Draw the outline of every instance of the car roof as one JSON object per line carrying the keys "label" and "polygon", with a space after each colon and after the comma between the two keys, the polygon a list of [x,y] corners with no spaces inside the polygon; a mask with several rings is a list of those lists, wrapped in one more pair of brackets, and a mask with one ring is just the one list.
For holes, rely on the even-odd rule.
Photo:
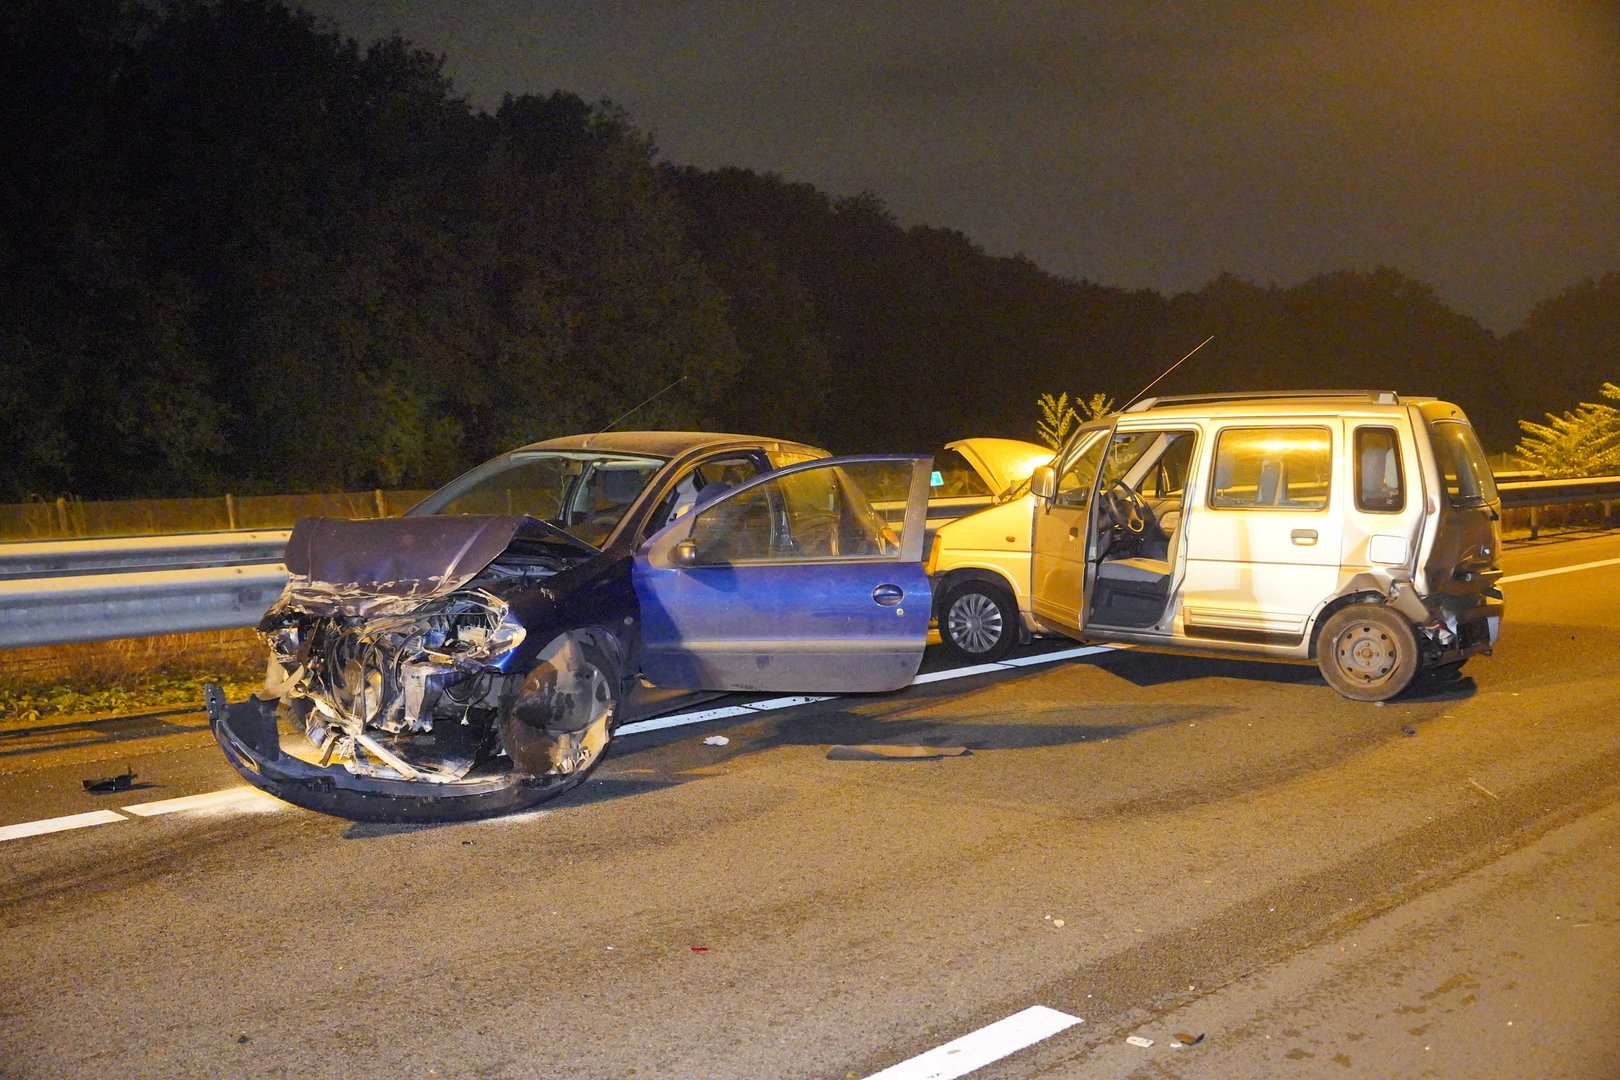
{"label": "car roof", "polygon": [[719,448],[731,445],[760,447],[769,450],[801,451],[822,456],[827,452],[811,445],[781,439],[730,433],[679,431],[612,431],[589,434],[565,436],[529,444],[519,449],[526,450],[554,449],[567,450],[587,449],[623,452],[670,458],[698,449]]}

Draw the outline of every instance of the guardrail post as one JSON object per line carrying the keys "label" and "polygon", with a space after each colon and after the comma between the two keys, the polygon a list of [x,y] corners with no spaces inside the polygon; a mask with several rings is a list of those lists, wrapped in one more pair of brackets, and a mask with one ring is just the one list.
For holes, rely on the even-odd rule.
{"label": "guardrail post", "polygon": [[388,516],[384,494],[381,489],[374,489],[374,497],[377,517],[383,518]]}
{"label": "guardrail post", "polygon": [[59,529],[63,536],[73,536],[70,526],[67,501],[64,497],[59,496],[56,500],[56,505]]}
{"label": "guardrail post", "polygon": [[236,510],[234,498],[232,493],[227,492],[224,497],[228,527],[231,531],[238,529]]}
{"label": "guardrail post", "polygon": [[1532,541],[1538,538],[1539,526],[1539,507],[1532,506],[1528,508],[1529,510],[1529,537]]}

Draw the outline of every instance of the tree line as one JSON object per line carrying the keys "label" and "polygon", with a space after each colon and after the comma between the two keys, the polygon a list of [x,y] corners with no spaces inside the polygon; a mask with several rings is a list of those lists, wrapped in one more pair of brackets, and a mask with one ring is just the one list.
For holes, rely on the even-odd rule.
{"label": "tree line", "polygon": [[1154,391],[1168,393],[1312,386],[1389,388],[1450,398],[1467,408],[1493,449],[1512,446],[1518,422],[1589,399],[1620,356],[1620,272],[1578,285],[1539,304],[1521,329],[1499,338],[1396,269],[1344,270],[1285,287],[1225,277],[1176,297],[1060,278],[1021,257],[991,257],[960,231],[899,224],[876,193],[840,197],[772,175],[669,165],[625,111],[565,92],[507,97],[494,112],[474,111],[445,78],[442,59],[396,37],[362,46],[299,9],[273,0],[180,0],[157,7],[131,0],[16,0],[0,18],[0,47],[14,79],[4,120],[0,238],[0,501],[73,494],[93,498],[432,486],[500,450],[536,439],[603,428],[634,408],[624,426],[739,430],[806,440],[837,451],[926,450],[963,435],[1036,436],[1030,401],[1054,388],[1125,401],[1206,335],[1216,339]]}

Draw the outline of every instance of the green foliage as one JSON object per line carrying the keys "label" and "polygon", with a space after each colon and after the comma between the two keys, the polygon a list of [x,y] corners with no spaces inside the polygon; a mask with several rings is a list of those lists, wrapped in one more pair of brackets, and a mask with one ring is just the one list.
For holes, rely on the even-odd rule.
{"label": "green foliage", "polygon": [[[1546,425],[1525,420],[1518,423],[1526,434],[1513,451],[1529,465],[1549,477],[1603,476],[1620,474],[1620,409],[1600,403],[1582,402],[1575,411],[1566,411],[1561,417],[1548,412]],[[1603,397],[1620,402],[1620,386],[1605,381],[1600,390]]]}
{"label": "green foliage", "polygon": [[1078,419],[1076,410],[1069,402],[1067,392],[1055,396],[1045,392],[1036,401],[1042,417],[1037,423],[1037,434],[1045,444],[1055,449],[1062,446]]}
{"label": "green foliage", "polygon": [[1061,448],[1073,428],[1081,422],[1093,420],[1114,411],[1114,399],[1099,391],[1086,400],[1077,396],[1072,405],[1066,392],[1055,397],[1049,393],[1043,393],[1036,402],[1042,416],[1037,423],[1037,432],[1042,441],[1055,449]]}
{"label": "green foliage", "polygon": [[1389,268],[1329,273],[1287,289],[1223,275],[1198,292],[1172,297],[1053,277],[1023,258],[995,258],[953,229],[902,225],[873,192],[842,198],[770,175],[658,165],[652,143],[621,110],[567,93],[509,98],[488,115],[453,94],[440,58],[396,37],[362,46],[281,0],[18,0],[0,22],[12,102],[0,115],[8,193],[0,217],[0,502],[74,492],[88,498],[433,486],[497,451],[541,437],[596,429],[685,376],[626,422],[637,427],[756,430],[849,451],[923,447],[970,435],[1022,435],[1038,388],[1081,380],[1105,390],[1044,417],[1048,439],[1153,379],[1194,340],[1218,339],[1156,389],[1163,394],[1315,386],[1375,387],[1441,396],[1465,405],[1490,446],[1512,441],[1517,418],[1570,401],[1620,348],[1620,273],[1547,300],[1506,343],[1444,305],[1430,288]]}

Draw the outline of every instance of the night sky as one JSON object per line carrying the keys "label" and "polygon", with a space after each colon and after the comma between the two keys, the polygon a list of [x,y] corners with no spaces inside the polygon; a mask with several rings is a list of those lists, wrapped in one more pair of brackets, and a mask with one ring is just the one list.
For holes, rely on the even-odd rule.
{"label": "night sky", "polygon": [[733,165],[813,184],[833,195],[875,192],[903,223],[956,228],[994,254],[1017,254],[1063,276],[1172,293],[1195,290],[1223,271],[1263,284],[1292,285],[1324,271],[1390,266],[1435,287],[1444,302],[1502,334],[1517,327],[1535,302],[1620,266],[1620,3],[1608,2],[1224,2],[829,3],[390,0],[311,0],[301,5],[364,43],[395,32],[446,58],[446,74],[476,108],[493,110],[504,93],[569,92],[622,105],[671,162],[708,168]]}

